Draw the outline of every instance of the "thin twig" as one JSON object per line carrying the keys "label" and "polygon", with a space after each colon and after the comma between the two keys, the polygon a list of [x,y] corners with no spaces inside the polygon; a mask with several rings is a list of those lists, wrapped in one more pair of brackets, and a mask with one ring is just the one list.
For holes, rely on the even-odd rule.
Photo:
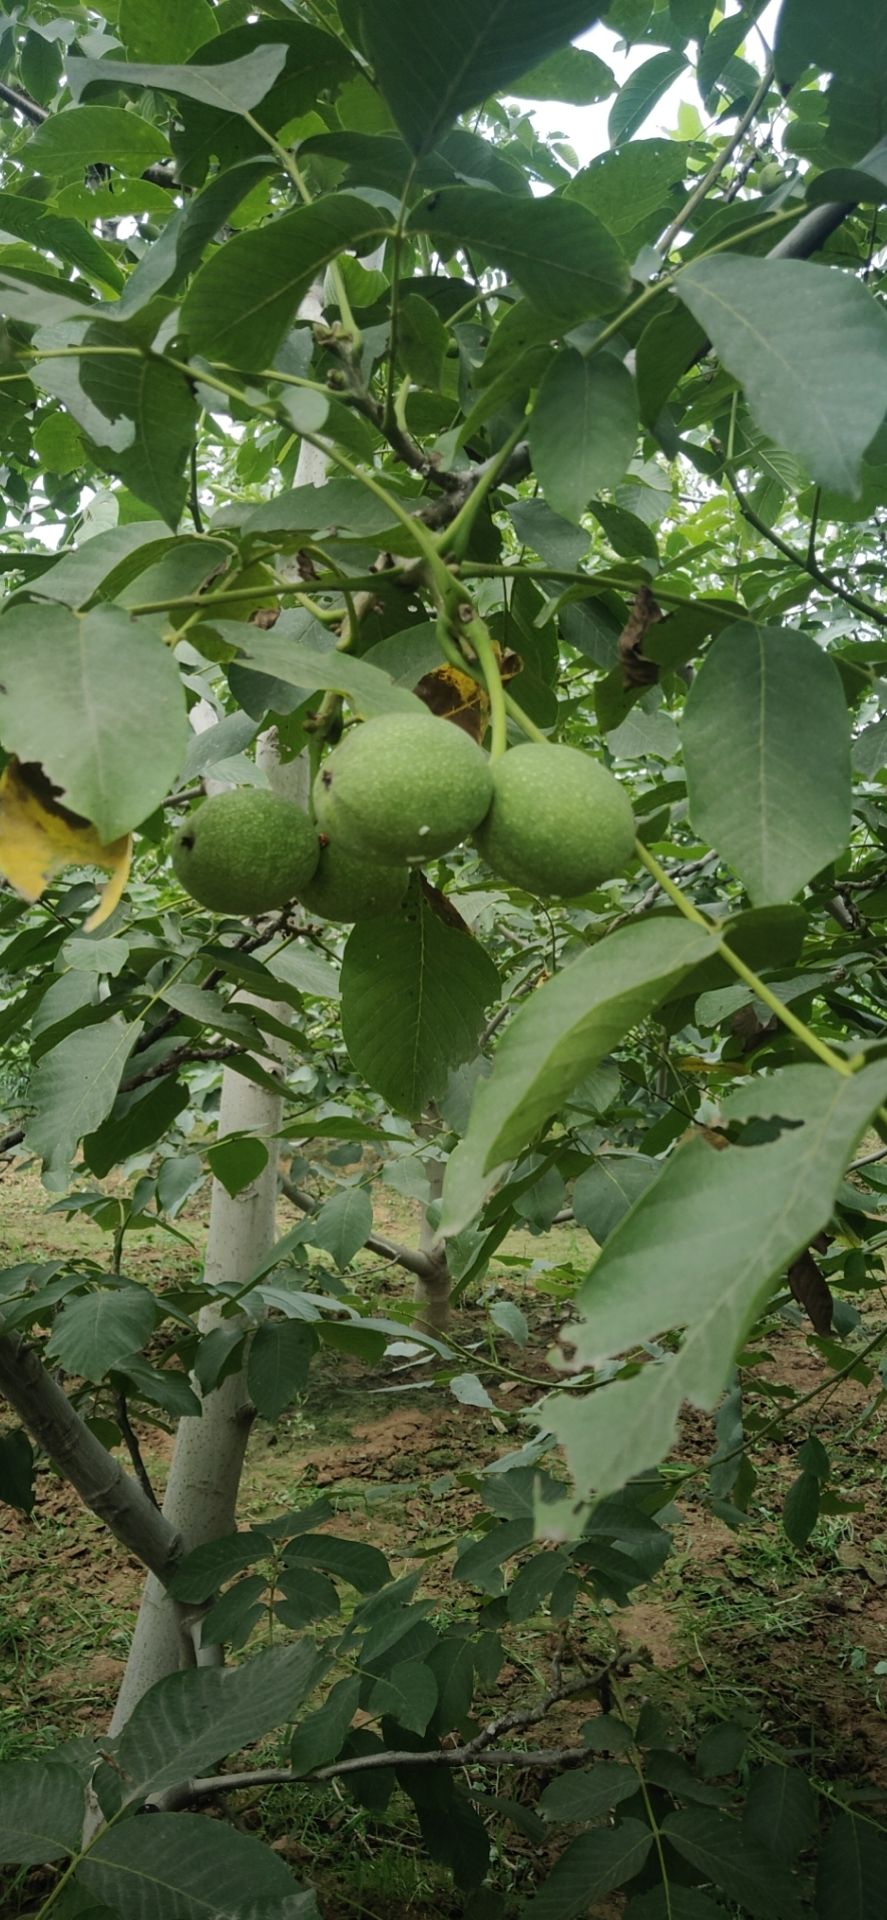
{"label": "thin twig", "polygon": [[758,515],[739,483],[734,470],[729,462],[725,461],[724,472],[742,514],[749,524],[779,552],[828,592],[832,593],[853,609],[883,627],[887,627],[887,613],[872,602],[859,596],[845,588],[830,574],[821,569],[818,564],[786,541]]}
{"label": "thin twig", "polygon": [[515,1709],[496,1717],[471,1740],[458,1747],[439,1747],[416,1750],[385,1750],[338,1760],[306,1776],[288,1768],[271,1768],[193,1779],[151,1798],[145,1805],[153,1810],[175,1811],[220,1793],[298,1781],[304,1784],[320,1784],[345,1776],[388,1769],[456,1769],[475,1766],[490,1768],[507,1766],[522,1770],[556,1770],[588,1760],[588,1749],[583,1746],[527,1749],[495,1746],[494,1742],[503,1733],[518,1731],[537,1724],[560,1702],[584,1694],[594,1694],[611,1681],[614,1671],[628,1671],[632,1658],[624,1651],[606,1665],[564,1685],[558,1677],[549,1691],[532,1707]]}
{"label": "thin twig", "polygon": [[684,206],[661,237],[656,250],[665,256],[690,217],[729,164],[769,90],[773,77],[772,62],[768,62],[763,76],[747,110],[740,120],[733,134],[691,193]]}
{"label": "thin twig", "polygon": [[[434,1278],[439,1268],[428,1254],[371,1233],[364,1243],[366,1249],[392,1264],[397,1264],[414,1275],[426,1279]],[[285,1176],[281,1182],[281,1189],[285,1197],[303,1213],[310,1217],[319,1211],[317,1202],[306,1192]]]}
{"label": "thin twig", "polygon": [[121,1432],[137,1478],[146,1496],[156,1509],[160,1511],[160,1505],[155,1494],[146,1468],[137,1437],[130,1421],[126,1397],[122,1392],[115,1395],[115,1410],[117,1422]]}

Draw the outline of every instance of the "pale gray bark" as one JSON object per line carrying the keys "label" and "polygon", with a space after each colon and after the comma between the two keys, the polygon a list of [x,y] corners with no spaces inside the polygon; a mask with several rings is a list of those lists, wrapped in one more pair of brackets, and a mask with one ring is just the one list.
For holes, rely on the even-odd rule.
{"label": "pale gray bark", "polygon": [[181,1546],[174,1525],[160,1514],[138,1483],[92,1433],[36,1353],[19,1334],[0,1335],[0,1391],[18,1415],[25,1428],[83,1500],[128,1551],[134,1553],[159,1581],[167,1581]]}

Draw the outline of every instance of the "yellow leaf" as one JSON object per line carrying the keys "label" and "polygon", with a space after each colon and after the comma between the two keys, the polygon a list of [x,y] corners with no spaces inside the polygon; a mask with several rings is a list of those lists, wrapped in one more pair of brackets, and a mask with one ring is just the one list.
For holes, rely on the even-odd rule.
{"label": "yellow leaf", "polygon": [[84,925],[88,932],[106,920],[119,902],[127,882],[131,863],[132,841],[128,834],[104,846],[92,824],[59,804],[57,792],[38,765],[10,760],[0,780],[0,872],[27,900],[38,900],[51,879],[67,866],[95,866],[110,874],[97,907]]}

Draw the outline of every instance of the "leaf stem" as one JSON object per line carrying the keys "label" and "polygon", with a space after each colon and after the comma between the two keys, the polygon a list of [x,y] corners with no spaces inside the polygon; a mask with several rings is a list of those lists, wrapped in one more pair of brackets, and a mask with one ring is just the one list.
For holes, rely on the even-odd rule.
{"label": "leaf stem", "polygon": [[[719,938],[719,950],[731,969],[793,1034],[810,1051],[826,1065],[844,1077],[852,1077],[855,1070],[850,1062],[839,1055],[815,1034],[729,946],[724,939]],[[634,844],[637,857],[684,917],[716,935],[718,927],[685,896],[679,886],[642,843],[638,839]]]}
{"label": "leaf stem", "polygon": [[497,654],[485,621],[476,614],[464,627],[464,638],[473,646],[481,668],[490,704],[491,732],[490,759],[495,762],[505,752],[507,744],[507,719],[504,692]]}
{"label": "leaf stem", "polygon": [[539,744],[552,744],[548,737],[536,724],[507,690],[503,689],[504,703],[507,711],[528,738]]}
{"label": "leaf stem", "polygon": [[511,455],[523,437],[526,422],[523,417],[486,466],[481,477],[475,484],[452,521],[443,529],[438,537],[437,546],[440,553],[449,551],[456,557],[463,552],[479,508],[498,480]]}

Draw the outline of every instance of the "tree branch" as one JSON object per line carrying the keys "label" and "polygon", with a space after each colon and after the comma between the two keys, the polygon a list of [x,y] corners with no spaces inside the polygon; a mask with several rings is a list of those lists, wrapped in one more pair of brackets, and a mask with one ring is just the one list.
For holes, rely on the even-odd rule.
{"label": "tree branch", "polygon": [[[367,1250],[423,1279],[430,1279],[438,1272],[437,1263],[426,1253],[388,1240],[382,1236],[370,1234],[364,1244]],[[282,1177],[281,1189],[285,1197],[302,1213],[311,1216],[319,1212],[319,1204],[305,1190],[300,1188],[287,1177]]]}
{"label": "tree branch", "polygon": [[176,1812],[222,1793],[281,1784],[322,1784],[339,1777],[388,1769],[458,1769],[470,1764],[490,1768],[508,1766],[523,1770],[557,1770],[589,1760],[588,1748],[571,1746],[563,1748],[494,1749],[476,1754],[467,1747],[418,1750],[393,1750],[352,1757],[324,1768],[309,1776],[287,1768],[268,1768],[194,1779],[146,1801],[145,1808],[151,1811]]}
{"label": "tree branch", "polygon": [[0,100],[22,115],[32,126],[40,126],[49,116],[49,112],[26,94],[0,81]]}
{"label": "tree branch", "polygon": [[181,1539],[134,1479],[92,1433],[34,1351],[19,1334],[0,1335],[0,1390],[30,1433],[81,1498],[128,1551],[133,1554],[166,1586],[181,1550]]}
{"label": "tree branch", "polygon": [[515,1709],[496,1717],[471,1740],[459,1746],[411,1750],[387,1750],[338,1760],[305,1776],[287,1768],[270,1768],[192,1779],[152,1797],[144,1804],[153,1811],[176,1811],[223,1792],[287,1783],[320,1784],[345,1776],[388,1769],[455,1769],[473,1766],[489,1768],[507,1766],[522,1770],[556,1770],[588,1760],[588,1749],[584,1746],[526,1749],[493,1745],[498,1736],[538,1724],[559,1702],[584,1694],[598,1694],[615,1670],[626,1671],[631,1662],[626,1652],[599,1669],[566,1684],[557,1681],[535,1706]]}

